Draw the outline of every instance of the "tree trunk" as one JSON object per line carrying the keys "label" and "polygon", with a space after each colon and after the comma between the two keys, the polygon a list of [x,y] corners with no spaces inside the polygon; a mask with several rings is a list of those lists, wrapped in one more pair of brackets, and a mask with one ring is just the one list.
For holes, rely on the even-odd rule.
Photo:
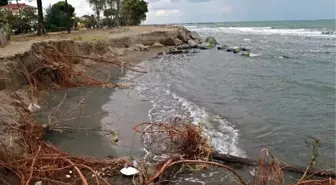
{"label": "tree trunk", "polygon": [[43,13],[42,0],[37,0],[38,17],[38,26],[37,35],[40,35],[45,33],[43,21]]}
{"label": "tree trunk", "polygon": [[69,5],[67,1],[68,0],[65,0],[66,5],[67,9],[67,30],[69,34],[71,30],[71,23],[70,16],[71,18],[69,11]]}
{"label": "tree trunk", "polygon": [[122,0],[116,0],[117,8],[115,19],[116,19],[116,27],[119,27],[120,25],[119,19],[120,9],[120,1]]}

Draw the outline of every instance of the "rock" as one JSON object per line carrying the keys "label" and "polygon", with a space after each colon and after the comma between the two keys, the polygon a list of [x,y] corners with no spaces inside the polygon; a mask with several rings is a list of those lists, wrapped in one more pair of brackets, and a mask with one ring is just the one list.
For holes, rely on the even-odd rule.
{"label": "rock", "polygon": [[243,51],[242,53],[242,57],[243,56],[249,57],[250,56],[250,52],[248,51]]}
{"label": "rock", "polygon": [[233,50],[233,54],[234,52],[235,54],[240,52],[241,50],[241,48],[234,48]]}
{"label": "rock", "polygon": [[202,40],[201,39],[200,35],[195,31],[191,31],[190,33],[190,37],[195,40],[198,41]]}
{"label": "rock", "polygon": [[226,45],[221,45],[217,46],[218,51],[219,50],[223,50],[228,48],[228,46]]}
{"label": "rock", "polygon": [[234,50],[234,48],[229,48],[225,50],[228,52],[233,52]]}
{"label": "rock", "polygon": [[203,44],[199,44],[198,43],[197,48],[202,49],[204,50],[209,49],[209,44],[207,43],[201,43]]}
{"label": "rock", "polygon": [[174,39],[174,45],[176,46],[184,44],[183,43],[183,41],[178,38]]}
{"label": "rock", "polygon": [[242,48],[236,47],[232,48],[229,48],[225,51],[229,52],[238,53],[242,50],[240,49]]}
{"label": "rock", "polygon": [[192,47],[197,47],[197,43],[193,40],[191,39],[189,40],[188,41],[188,45]]}
{"label": "rock", "polygon": [[183,27],[179,27],[178,32],[178,37],[181,41],[185,43],[189,41],[187,40],[190,40],[191,39],[189,35],[189,33],[190,31]]}
{"label": "rock", "polygon": [[161,41],[160,42],[160,43],[166,46],[175,46],[175,39],[172,37],[170,37],[165,39]]}
{"label": "rock", "polygon": [[142,44],[134,44],[136,45],[132,45],[129,49],[133,51],[147,51],[148,50],[148,46],[146,46]]}
{"label": "rock", "polygon": [[250,51],[250,49],[242,47],[241,48],[240,47],[241,51]]}
{"label": "rock", "polygon": [[287,56],[284,55],[279,58],[289,59],[291,57]]}
{"label": "rock", "polygon": [[42,185],[42,181],[38,181],[33,184],[35,185]]}
{"label": "rock", "polygon": [[210,44],[213,45],[217,45],[218,44],[215,38],[211,36],[210,36],[206,38],[205,42]]}
{"label": "rock", "polygon": [[[185,49],[189,49],[194,48],[189,45],[185,44],[183,45],[176,46],[177,49],[181,50]],[[196,46],[197,48],[197,45]]]}
{"label": "rock", "polygon": [[152,47],[155,48],[164,47],[164,45],[160,43],[156,42],[152,44]]}

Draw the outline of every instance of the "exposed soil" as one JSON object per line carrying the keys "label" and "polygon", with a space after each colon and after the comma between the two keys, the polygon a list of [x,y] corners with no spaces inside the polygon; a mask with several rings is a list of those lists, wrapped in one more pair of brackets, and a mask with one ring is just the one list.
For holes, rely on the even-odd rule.
{"label": "exposed soil", "polygon": [[[177,44],[187,43],[190,38],[189,33],[186,29],[170,26],[159,27],[153,26],[144,26],[142,27],[129,27],[107,30],[82,31],[72,32],[71,34],[59,33],[50,34],[39,37],[34,36],[14,37],[6,47],[0,49],[0,117],[1,121],[0,130],[1,150],[18,155],[27,152],[24,143],[20,143],[22,135],[14,130],[19,129],[22,124],[23,115],[35,114],[28,109],[29,105],[34,104],[41,105],[43,110],[46,105],[42,98],[47,96],[48,92],[73,87],[83,87],[100,86],[104,88],[118,87],[123,89],[124,85],[110,83],[116,79],[128,69],[142,71],[136,68],[135,64],[147,59],[151,58],[160,53]],[[162,43],[164,47],[151,46],[155,43]]]}

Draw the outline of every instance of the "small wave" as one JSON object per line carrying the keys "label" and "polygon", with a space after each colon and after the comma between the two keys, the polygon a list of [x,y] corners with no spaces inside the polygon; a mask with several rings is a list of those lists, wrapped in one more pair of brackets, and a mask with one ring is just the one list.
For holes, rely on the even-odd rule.
{"label": "small wave", "polygon": [[247,34],[268,35],[291,35],[300,36],[317,37],[315,36],[324,37],[336,37],[336,35],[334,31],[325,31],[309,29],[278,29],[270,27],[216,27],[212,28],[208,27],[199,27],[195,28],[190,28],[191,30],[208,33],[215,32],[235,33],[236,34]]}
{"label": "small wave", "polygon": [[250,53],[250,57],[256,57],[261,56],[261,54],[255,53]]}
{"label": "small wave", "polygon": [[[221,153],[228,153],[239,156],[244,156],[244,154],[238,147],[238,139],[239,135],[238,130],[234,129],[233,125],[231,123],[217,115],[214,115],[208,112],[187,99],[177,95],[176,93],[170,91],[169,85],[165,84],[160,80],[160,76],[151,76],[151,74],[147,74],[150,75],[143,79],[138,79],[138,85],[135,89],[139,92],[140,96],[144,96],[147,100],[148,98],[152,104],[152,108],[149,110],[148,114],[150,121],[155,122],[161,121],[165,122],[169,122],[172,117],[179,116],[183,115],[188,117],[191,122],[196,125],[200,123],[204,124],[205,131],[211,135],[212,139],[212,144],[217,151]],[[149,136],[146,136],[147,142],[151,142]],[[148,78],[153,79],[150,81],[145,79]]]}

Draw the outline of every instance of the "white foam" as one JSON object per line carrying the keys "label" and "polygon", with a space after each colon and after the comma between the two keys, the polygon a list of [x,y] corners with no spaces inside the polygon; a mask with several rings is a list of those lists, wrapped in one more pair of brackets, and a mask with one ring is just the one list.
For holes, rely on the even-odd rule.
{"label": "white foam", "polygon": [[305,29],[274,29],[270,27],[216,27],[212,28],[208,27],[200,27],[198,28],[190,28],[191,30],[196,31],[208,33],[214,33],[219,32],[223,33],[246,34],[267,35],[293,35],[300,36],[319,37],[327,37],[336,38],[336,34],[322,34],[322,31],[317,30]]}
{"label": "white foam", "polygon": [[[238,141],[239,133],[230,122],[218,116],[210,114],[206,109],[200,107],[194,103],[172,91],[169,83],[163,79],[164,77],[161,72],[156,71],[155,69],[151,72],[146,74],[136,79],[137,85],[135,88],[138,92],[152,103],[152,108],[148,112],[148,116],[151,122],[165,122],[170,121],[172,117],[180,116],[187,117],[194,124],[202,123],[206,132],[210,134],[212,138],[212,144],[217,151],[221,153],[229,153],[233,155],[243,156],[244,154],[238,147]],[[144,139],[144,146],[150,143],[150,137],[146,135]],[[154,62],[159,65],[158,68],[164,66],[160,63],[165,61],[161,58],[158,62]]]}

